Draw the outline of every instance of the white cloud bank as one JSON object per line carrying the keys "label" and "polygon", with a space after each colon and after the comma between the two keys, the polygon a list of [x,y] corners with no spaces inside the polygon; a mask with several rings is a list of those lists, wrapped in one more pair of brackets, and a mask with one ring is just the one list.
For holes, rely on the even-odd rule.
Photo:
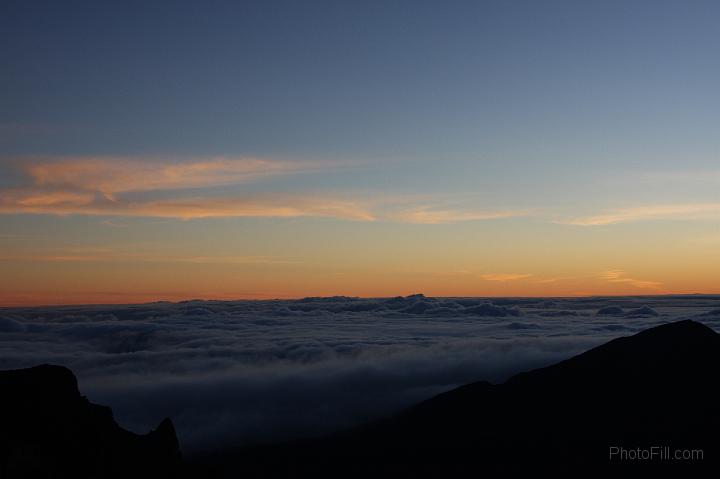
{"label": "white cloud bank", "polygon": [[83,392],[93,401],[112,406],[120,424],[142,432],[155,425],[161,416],[173,417],[183,446],[187,452],[222,443],[247,443],[324,432],[384,415],[457,385],[483,379],[499,381],[519,371],[552,363],[620,335],[626,335],[659,323],[692,316],[717,329],[720,325],[720,297],[529,299],[446,299],[417,296],[391,299],[319,298],[291,301],[200,301],[135,305],[0,309],[0,368],[27,367],[45,362],[67,365],[78,375]]}

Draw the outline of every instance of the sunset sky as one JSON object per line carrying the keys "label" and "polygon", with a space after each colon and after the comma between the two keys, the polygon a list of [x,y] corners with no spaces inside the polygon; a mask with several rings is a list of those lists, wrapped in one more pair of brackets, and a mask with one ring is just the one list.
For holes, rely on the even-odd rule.
{"label": "sunset sky", "polygon": [[280,298],[327,295],[390,296],[420,292],[440,296],[554,296],[689,293],[720,293],[720,3],[708,1],[259,1],[157,2],[137,1],[10,1],[0,3],[0,305],[121,303],[198,298]]}

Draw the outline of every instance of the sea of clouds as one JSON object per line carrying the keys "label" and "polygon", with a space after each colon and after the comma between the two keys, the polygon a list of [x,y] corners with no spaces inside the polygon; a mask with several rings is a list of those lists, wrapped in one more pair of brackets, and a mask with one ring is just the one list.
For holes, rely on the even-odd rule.
{"label": "sea of clouds", "polygon": [[166,416],[172,417],[185,453],[221,446],[257,443],[321,434],[387,415],[448,389],[477,380],[503,381],[516,372],[552,364],[619,336],[628,335],[654,325],[682,319],[696,319],[720,331],[720,296],[528,299],[434,298],[415,295],[386,299],[367,299],[342,297],[263,301],[194,301],[132,305],[0,309],[0,369],[27,367],[43,363],[62,364],[72,369],[78,377],[81,390],[91,401],[111,406],[120,425],[144,433]]}

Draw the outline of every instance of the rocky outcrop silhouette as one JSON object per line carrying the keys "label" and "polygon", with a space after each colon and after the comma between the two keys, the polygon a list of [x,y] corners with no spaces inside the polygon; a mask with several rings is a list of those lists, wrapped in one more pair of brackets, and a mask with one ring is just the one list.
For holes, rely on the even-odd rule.
{"label": "rocky outcrop silhouette", "polygon": [[301,441],[280,445],[237,449],[194,459],[187,470],[190,476],[227,477],[471,477],[530,474],[570,475],[674,473],[683,476],[717,473],[720,438],[720,374],[720,336],[711,329],[694,321],[682,321],[652,328],[629,337],[619,338],[552,366],[520,374],[497,386],[484,381],[466,385],[435,397],[393,417],[318,440]]}
{"label": "rocky outcrop silhouette", "polygon": [[165,478],[176,477],[180,460],[179,447],[172,421],[164,419],[156,429],[145,435],[139,435],[123,429],[115,422],[110,408],[91,403],[79,393],[76,377],[69,369],[60,366],[43,365],[26,369],[0,371],[0,479],[31,478],[99,478],[156,477]]}

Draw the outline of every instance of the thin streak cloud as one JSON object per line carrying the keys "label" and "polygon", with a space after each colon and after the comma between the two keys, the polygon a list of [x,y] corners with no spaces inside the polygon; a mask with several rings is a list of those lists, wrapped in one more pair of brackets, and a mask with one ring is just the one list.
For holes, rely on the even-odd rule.
{"label": "thin streak cloud", "polygon": [[651,289],[656,290],[662,288],[662,283],[655,281],[642,280],[629,277],[626,274],[623,270],[609,270],[600,274],[600,278],[612,283],[625,283],[641,289]]}
{"label": "thin streak cloud", "polygon": [[526,216],[528,212],[524,211],[500,210],[494,211],[447,209],[438,209],[428,206],[419,206],[392,213],[387,217],[401,222],[421,224],[440,224],[470,221],[477,221]]}
{"label": "thin streak cloud", "polygon": [[346,220],[369,221],[378,220],[420,224],[443,224],[467,221],[477,221],[524,216],[525,212],[501,211],[464,211],[434,210],[424,207],[401,212],[389,211],[381,198],[356,199],[325,195],[278,195],[268,194],[240,197],[198,197],[137,201],[127,200],[121,197],[108,198],[99,193],[50,192],[19,188],[0,192],[0,214],[40,214],[172,218],[187,220],[203,218],[236,217],[270,217],[283,218],[306,217],[327,217]]}
{"label": "thin streak cloud", "polygon": [[593,215],[562,221],[556,221],[556,223],[584,226],[594,226],[650,220],[679,220],[716,218],[720,217],[720,203],[697,203],[693,204],[672,204],[644,206],[625,208],[603,214]]}
{"label": "thin streak cloud", "polygon": [[204,197],[149,201],[135,201],[113,200],[97,195],[84,197],[38,194],[16,191],[0,194],[0,213],[22,213],[68,215],[72,214],[83,215],[175,218],[188,220],[202,218],[227,217],[329,217],[343,219],[369,221],[375,219],[366,207],[358,202],[338,198],[315,196],[279,196],[265,195],[257,197]]}

